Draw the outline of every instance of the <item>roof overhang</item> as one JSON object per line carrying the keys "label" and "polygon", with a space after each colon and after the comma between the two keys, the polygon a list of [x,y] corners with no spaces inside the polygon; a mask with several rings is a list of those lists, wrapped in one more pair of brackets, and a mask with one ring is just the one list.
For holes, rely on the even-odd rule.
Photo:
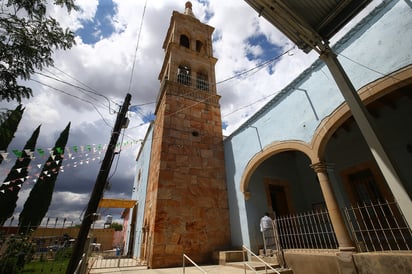
{"label": "roof overhang", "polygon": [[132,208],[136,205],[137,201],[135,200],[114,199],[101,199],[98,206],[100,208]]}
{"label": "roof overhang", "polygon": [[248,4],[258,12],[258,14],[266,19],[282,32],[302,50],[307,53],[314,49],[318,52],[322,50],[323,45],[328,43],[329,39],[335,34],[367,5],[372,1],[370,0],[278,0],[245,0]]}

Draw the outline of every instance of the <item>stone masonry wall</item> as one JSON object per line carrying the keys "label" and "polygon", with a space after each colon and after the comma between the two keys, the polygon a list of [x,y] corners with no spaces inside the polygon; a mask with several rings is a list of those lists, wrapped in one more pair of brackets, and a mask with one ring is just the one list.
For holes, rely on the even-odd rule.
{"label": "stone masonry wall", "polygon": [[[220,111],[218,106],[196,101],[191,99],[167,94],[162,98],[166,101],[164,116],[163,133],[159,140],[153,140],[153,154],[160,154],[155,157],[161,160],[152,166],[159,166],[157,188],[149,187],[151,193],[148,197],[156,196],[156,205],[150,218],[154,222],[151,227],[152,251],[149,266],[153,268],[175,266],[182,265],[182,253],[186,254],[198,263],[211,262],[213,253],[216,249],[230,247],[228,202],[225,175],[223,144]],[[155,203],[152,200],[152,208]]]}

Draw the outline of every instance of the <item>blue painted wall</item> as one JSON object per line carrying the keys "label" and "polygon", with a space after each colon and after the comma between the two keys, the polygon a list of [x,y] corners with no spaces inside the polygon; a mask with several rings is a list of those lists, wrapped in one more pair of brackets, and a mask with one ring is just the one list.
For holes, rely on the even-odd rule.
{"label": "blue painted wall", "polygon": [[[142,230],[144,218],[144,209],[146,198],[146,192],[148,183],[148,179],[150,164],[151,152],[151,148],[153,132],[153,124],[151,124],[147,132],[138,155],[136,165],[136,176],[134,182],[132,195],[132,199],[138,201],[135,230],[129,233],[134,233],[135,237],[133,252],[133,256],[140,258],[140,249],[142,241]],[[133,214],[130,214],[129,219],[129,231],[130,229],[131,219]]]}
{"label": "blue painted wall", "polygon": [[[321,121],[343,103],[343,99],[329,71],[322,61],[318,60],[298,77],[244,124],[224,141],[230,213],[232,244],[236,246],[246,245],[251,247],[256,237],[256,223],[262,215],[262,209],[251,201],[246,201],[240,190],[240,180],[248,163],[260,150],[259,142],[254,126],[258,129],[263,148],[276,141],[300,140],[306,142],[310,142]],[[342,65],[356,89],[360,88],[386,75],[402,68],[412,63],[412,12],[410,1],[404,0],[395,0],[384,2],[374,10],[351,31],[333,47]],[[317,120],[309,103],[303,91],[295,89],[297,88],[306,90],[320,119]],[[253,189],[256,193],[263,194],[261,189]],[[253,176],[250,181],[261,179]],[[250,188],[256,187],[251,183]],[[337,198],[343,202],[342,198]]]}

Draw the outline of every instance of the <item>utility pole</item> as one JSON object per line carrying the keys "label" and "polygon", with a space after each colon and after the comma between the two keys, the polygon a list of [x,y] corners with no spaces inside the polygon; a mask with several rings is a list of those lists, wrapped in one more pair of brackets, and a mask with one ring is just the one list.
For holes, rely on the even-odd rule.
{"label": "utility pole", "polygon": [[96,214],[99,202],[101,200],[109,173],[114,155],[114,150],[118,140],[122,126],[126,123],[126,115],[131,99],[131,95],[128,93],[117,117],[113,130],[109,144],[98,175],[91,195],[89,201],[75,244],[72,255],[66,270],[66,274],[73,274],[78,266],[85,248],[85,244],[88,236],[91,225],[95,219]]}

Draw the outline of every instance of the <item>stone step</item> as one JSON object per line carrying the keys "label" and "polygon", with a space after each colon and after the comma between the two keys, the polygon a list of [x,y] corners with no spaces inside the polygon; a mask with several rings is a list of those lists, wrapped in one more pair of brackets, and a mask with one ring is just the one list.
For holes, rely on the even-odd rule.
{"label": "stone step", "polygon": [[[275,273],[277,273],[272,270],[268,268],[266,272],[265,266],[264,264],[260,262],[249,261],[247,262],[248,266],[258,273]],[[292,269],[288,268],[282,268],[277,264],[269,264],[272,268],[276,269],[279,273],[286,274],[293,274],[293,273]],[[231,263],[226,263],[227,266],[230,266],[238,268],[245,269],[245,265],[244,262],[229,262]]]}
{"label": "stone step", "polygon": [[278,259],[279,258],[275,255],[271,256],[259,256],[259,258],[255,257],[256,256],[251,256],[250,261],[254,261],[259,262],[261,260],[262,260],[267,263],[270,264],[279,264]]}
{"label": "stone step", "polygon": [[[276,253],[271,252],[271,256],[267,256],[261,255],[257,258],[251,255],[250,261],[246,261],[249,267],[258,273],[277,273],[270,269],[265,270],[265,264],[259,260],[262,260],[273,268],[279,272],[283,274],[293,274],[293,271],[290,269],[281,268],[278,262],[278,257],[277,259]],[[219,263],[221,265],[225,265],[245,269],[244,258],[247,260],[247,252],[240,250],[231,250],[227,251],[219,251],[214,254],[215,258]]]}
{"label": "stone step", "polygon": [[229,262],[242,262],[246,256],[246,252],[241,250],[230,250],[226,251],[219,251],[214,253],[215,262],[216,260],[220,265],[224,265]]}
{"label": "stone step", "polygon": [[[246,263],[255,270],[258,271],[267,269],[270,270],[270,268],[269,267],[268,269],[266,265],[259,261],[250,261]],[[277,264],[268,263],[269,266],[276,269],[277,268],[281,267]]]}

